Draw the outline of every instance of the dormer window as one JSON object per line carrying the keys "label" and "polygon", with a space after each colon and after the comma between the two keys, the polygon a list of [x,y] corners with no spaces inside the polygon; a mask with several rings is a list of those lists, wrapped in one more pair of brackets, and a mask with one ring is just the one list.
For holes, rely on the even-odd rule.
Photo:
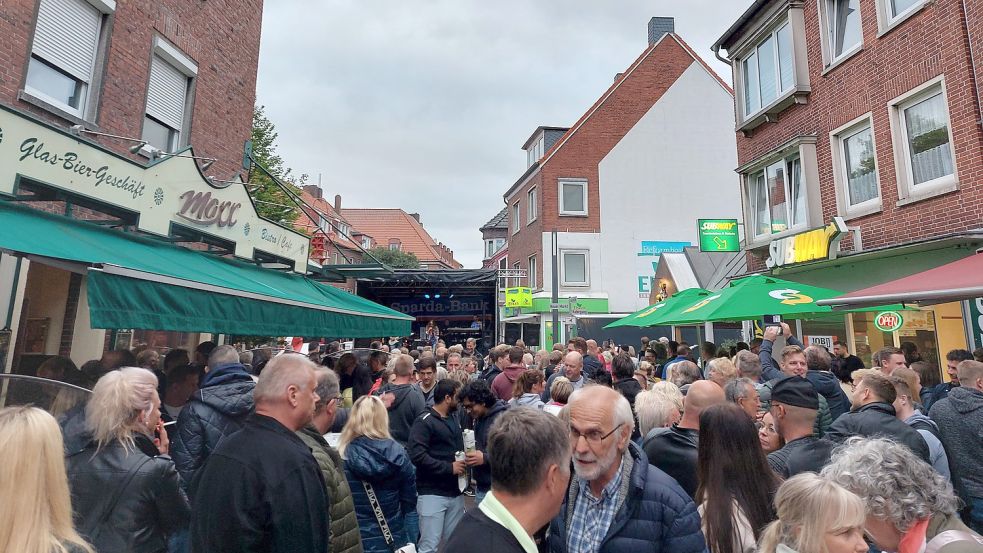
{"label": "dormer window", "polygon": [[401,243],[399,239],[390,239],[389,242],[389,250],[394,251],[401,251]]}
{"label": "dormer window", "polygon": [[545,136],[543,133],[527,150],[527,168],[531,166],[542,158],[544,154],[545,140]]}

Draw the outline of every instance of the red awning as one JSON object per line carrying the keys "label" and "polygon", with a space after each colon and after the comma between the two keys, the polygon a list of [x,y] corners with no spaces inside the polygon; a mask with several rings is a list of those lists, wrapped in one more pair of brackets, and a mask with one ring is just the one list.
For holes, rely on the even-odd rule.
{"label": "red awning", "polygon": [[983,253],[977,253],[966,258],[902,278],[856,291],[830,299],[816,301],[820,305],[829,305],[835,308],[848,308],[881,305],[892,303],[919,304],[930,305],[983,297]]}

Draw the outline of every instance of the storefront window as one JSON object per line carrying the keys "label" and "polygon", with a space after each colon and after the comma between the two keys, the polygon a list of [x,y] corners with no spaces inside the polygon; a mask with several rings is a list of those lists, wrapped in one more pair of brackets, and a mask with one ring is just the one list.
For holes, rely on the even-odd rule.
{"label": "storefront window", "polygon": [[871,360],[873,354],[884,347],[899,347],[906,342],[914,343],[923,360],[939,366],[939,344],[934,310],[914,311],[902,311],[903,326],[895,332],[883,332],[874,325],[877,312],[853,313],[854,327],[854,341],[857,356],[861,358],[867,367],[872,367]]}
{"label": "storefront window", "polygon": [[199,334],[162,331],[141,330],[137,329],[132,331],[132,348],[141,345],[145,345],[160,352],[165,354],[172,349],[181,348],[193,353],[197,346]]}
{"label": "storefront window", "polygon": [[801,321],[802,335],[800,338],[805,345],[820,345],[832,352],[834,342],[842,340],[845,344],[847,338],[846,325],[843,315],[836,315],[835,317],[829,318],[806,320]]}

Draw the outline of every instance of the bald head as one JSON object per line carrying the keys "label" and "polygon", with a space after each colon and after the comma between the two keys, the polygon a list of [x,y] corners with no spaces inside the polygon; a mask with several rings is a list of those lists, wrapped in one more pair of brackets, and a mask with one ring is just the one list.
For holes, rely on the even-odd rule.
{"label": "bald head", "polygon": [[577,351],[570,351],[563,358],[564,367],[567,378],[574,382],[580,380],[583,367],[583,355]]}
{"label": "bald head", "polygon": [[713,405],[725,403],[726,397],[724,390],[718,385],[711,381],[707,380],[699,380],[691,384],[684,399],[684,412],[682,420],[680,422],[680,426],[684,428],[698,429],[700,415],[702,411]]}

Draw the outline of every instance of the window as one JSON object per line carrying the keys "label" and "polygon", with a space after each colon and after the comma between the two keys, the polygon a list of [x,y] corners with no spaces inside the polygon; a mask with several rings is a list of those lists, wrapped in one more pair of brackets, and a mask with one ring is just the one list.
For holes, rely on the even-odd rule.
{"label": "window", "polygon": [[319,227],[322,231],[326,233],[330,233],[332,229],[329,220],[325,217],[321,216],[319,219]]}
{"label": "window", "polygon": [[337,221],[339,233],[346,238],[350,237],[351,229],[350,225],[343,221]]}
{"label": "window", "polygon": [[401,244],[400,240],[396,239],[391,239],[388,244],[391,251],[400,251],[401,249]]}
{"label": "window", "polygon": [[493,239],[485,239],[485,259],[490,258],[504,247],[505,242],[505,238],[497,238]]}
{"label": "window", "polygon": [[527,194],[527,224],[531,223],[536,220],[538,213],[538,207],[537,190],[534,186]]}
{"label": "window", "polygon": [[850,217],[868,214],[880,209],[879,179],[876,164],[875,148],[870,116],[865,114],[859,121],[852,122],[843,128],[832,133],[832,148],[834,168],[834,179],[837,185],[837,195],[841,214]]}
{"label": "window", "polygon": [[748,195],[750,210],[751,227],[755,236],[759,236],[783,232],[791,228],[806,224],[806,195],[803,183],[800,157],[796,154],[779,160],[748,176]]}
{"label": "window", "polygon": [[588,250],[563,250],[560,252],[561,258],[561,286],[585,286],[589,285]]}
{"label": "window", "polygon": [[155,42],[155,52],[151,60],[147,97],[146,113],[142,138],[151,146],[161,151],[172,152],[188,141],[184,139],[191,83],[197,72],[197,65],[192,61],[167,43],[158,38]]}
{"label": "window", "polygon": [[367,237],[363,237],[362,240],[361,244],[363,249],[370,249],[372,246],[372,242],[371,238]]}
{"label": "window", "polygon": [[521,226],[520,214],[520,210],[519,201],[512,205],[512,234],[518,233]]}
{"label": "window", "polygon": [[955,164],[952,150],[949,117],[942,78],[930,82],[891,103],[891,118],[899,182],[900,199],[917,199],[954,189],[956,183],[955,174]]}
{"label": "window", "polygon": [[741,60],[740,65],[742,80],[742,93],[745,118],[765,108],[794,87],[795,82],[792,33],[789,21],[786,22],[769,34]]}
{"label": "window", "polygon": [[863,41],[859,4],[859,0],[821,0],[823,33],[825,39],[824,43],[825,65],[829,66],[859,49]]}
{"label": "window", "polygon": [[559,179],[559,187],[560,215],[587,215],[587,181],[582,179]]}
{"label": "window", "polygon": [[527,168],[531,166],[542,158],[544,154],[545,136],[543,135],[532,145],[527,150]]}
{"label": "window", "polygon": [[528,286],[531,288],[537,288],[538,269],[536,256],[530,256],[528,259]]}
{"label": "window", "polygon": [[878,0],[878,9],[881,20],[881,31],[884,32],[906,19],[918,11],[926,4],[926,0]]}
{"label": "window", "polygon": [[25,91],[73,115],[84,117],[93,82],[96,60],[102,38],[105,17],[105,13],[112,13],[116,5],[82,0],[40,0],[31,55],[29,60]]}

